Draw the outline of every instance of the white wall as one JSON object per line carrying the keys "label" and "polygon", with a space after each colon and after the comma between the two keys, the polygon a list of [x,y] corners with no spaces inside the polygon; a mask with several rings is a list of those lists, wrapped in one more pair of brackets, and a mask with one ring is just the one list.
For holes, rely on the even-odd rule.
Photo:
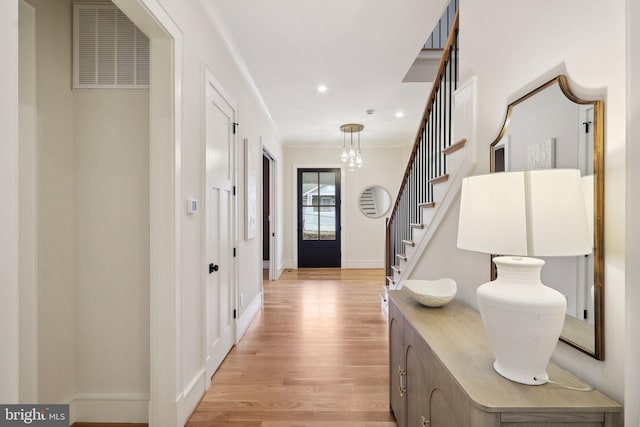
{"label": "white wall", "polygon": [[73,93],[74,122],[75,240],[75,329],[76,351],[76,394],[107,393],[149,394],[149,112],[149,94],[147,90],[136,91],[77,91]]}
{"label": "white wall", "polygon": [[571,0],[558,3],[552,8],[533,2],[515,2],[507,0],[492,0],[481,2],[467,1],[461,3],[460,42],[465,54],[460,56],[462,81],[473,75],[478,75],[478,173],[489,172],[489,145],[496,137],[502,124],[507,104],[560,72],[568,73],[572,83],[588,89],[575,90],[583,98],[603,95],[605,103],[605,334],[606,361],[600,362],[560,343],[554,356],[555,361],[621,402],[623,397],[625,332],[624,310],[625,304],[625,208],[625,114],[624,54],[625,32],[624,1],[601,2],[596,0]]}
{"label": "white wall", "polygon": [[636,24],[640,19],[640,4],[635,0],[627,0],[627,44],[626,48],[627,68],[626,81],[627,85],[626,140],[626,179],[629,184],[626,191],[627,222],[626,227],[627,242],[626,251],[626,347],[624,352],[625,358],[625,380],[624,393],[626,405],[625,412],[625,425],[630,426],[636,426],[640,424],[640,406],[636,403],[640,401],[640,365],[637,358],[640,353],[640,311],[638,307],[640,303],[640,265],[640,247],[637,243],[640,238],[640,200],[638,196],[637,185],[640,181],[640,36],[640,28]]}
{"label": "white wall", "polygon": [[[365,188],[374,185],[380,185],[390,193],[393,203],[406,166],[408,147],[372,147],[363,146],[364,167],[350,172],[343,168],[341,176],[341,197],[344,215],[341,219],[343,245],[342,268],[384,268],[385,217],[369,218],[363,215],[358,206],[359,195]],[[284,251],[285,267],[295,268],[297,241],[296,187],[297,183],[294,167],[333,167],[340,166],[340,146],[331,147],[285,146],[284,177],[284,223],[287,225],[284,230]]]}
{"label": "white wall", "polygon": [[38,378],[39,382],[38,399],[42,402],[69,402],[73,399],[75,378],[74,293],[74,238],[75,232],[74,189],[73,100],[70,86],[71,66],[71,15],[68,1],[33,0],[28,2],[36,8],[37,94],[37,160],[38,276]]}
{"label": "white wall", "polygon": [[[38,400],[42,402],[73,402],[81,421],[99,421],[94,412],[106,403],[98,395],[113,394],[141,395],[142,403],[135,404],[142,415],[130,421],[145,421],[149,389],[149,165],[148,91],[126,92],[100,91],[72,92],[71,87],[71,0],[34,0],[29,2],[36,8],[37,35],[38,141],[37,162],[38,272],[38,355],[39,381]],[[86,409],[86,399],[93,399],[92,408]]]}

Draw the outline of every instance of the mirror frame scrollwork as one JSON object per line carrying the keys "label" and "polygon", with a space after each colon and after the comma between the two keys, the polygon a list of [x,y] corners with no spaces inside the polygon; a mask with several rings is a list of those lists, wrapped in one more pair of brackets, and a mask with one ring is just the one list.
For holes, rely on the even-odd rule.
{"label": "mirror frame scrollwork", "polygon": [[[571,90],[566,75],[559,75],[509,104],[502,127],[496,139],[491,143],[490,150],[491,173],[495,172],[496,167],[495,154],[495,148],[504,136],[510,123],[514,107],[553,85],[558,84],[560,89],[567,99],[577,104],[586,105],[592,105],[594,110],[593,123],[594,147],[593,159],[594,181],[594,245],[593,252],[594,274],[594,352],[587,348],[561,335],[561,340],[581,351],[599,360],[604,360],[604,263],[604,100],[584,100],[575,95]],[[492,262],[492,280],[495,279],[495,269]]]}

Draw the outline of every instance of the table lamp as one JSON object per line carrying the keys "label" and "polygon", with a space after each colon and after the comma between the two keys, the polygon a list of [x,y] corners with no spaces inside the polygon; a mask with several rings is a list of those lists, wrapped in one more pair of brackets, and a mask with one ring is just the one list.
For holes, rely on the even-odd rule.
{"label": "table lamp", "polygon": [[457,246],[462,249],[500,255],[492,260],[497,266],[497,279],[480,286],[477,291],[478,303],[484,327],[495,356],[494,369],[502,376],[518,383],[537,385],[546,383],[549,379],[546,368],[561,333],[566,312],[566,299],[561,293],[542,284],[539,274],[545,262],[532,256],[576,256],[590,253],[592,239],[589,235],[580,171],[570,169],[547,169],[529,171],[497,173],[464,178],[462,187]]}

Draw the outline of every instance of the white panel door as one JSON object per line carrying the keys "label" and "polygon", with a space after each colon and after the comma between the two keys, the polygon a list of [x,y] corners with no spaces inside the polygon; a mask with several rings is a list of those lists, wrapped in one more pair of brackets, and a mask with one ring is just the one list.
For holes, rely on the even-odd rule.
{"label": "white panel door", "polygon": [[[595,321],[595,307],[592,293],[595,281],[594,272],[594,255],[592,253],[588,255],[577,257],[578,279],[576,285],[576,309],[574,315],[576,318],[584,320],[593,325]],[[594,134],[593,130],[594,116],[594,107],[591,105],[579,105],[579,121],[576,128],[579,129],[578,152],[578,168],[583,176],[594,176]],[[592,190],[585,189],[585,199],[591,208],[588,212],[588,217],[591,224],[590,227],[593,235],[593,204],[595,189],[593,186],[593,179],[585,181],[585,185],[590,184]]]}
{"label": "white panel door", "polygon": [[210,77],[207,88],[206,125],[206,199],[205,213],[207,276],[205,294],[206,371],[208,379],[212,376],[230,350],[233,344],[235,295],[233,261],[233,234],[234,226],[232,184],[234,165],[234,140],[233,127],[235,112],[232,105],[217,91]]}

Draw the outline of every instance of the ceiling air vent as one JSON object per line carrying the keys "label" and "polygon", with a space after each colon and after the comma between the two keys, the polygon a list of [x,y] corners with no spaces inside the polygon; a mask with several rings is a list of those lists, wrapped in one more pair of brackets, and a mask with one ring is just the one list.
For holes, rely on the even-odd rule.
{"label": "ceiling air vent", "polygon": [[74,26],[73,45],[74,49],[73,84],[73,89],[145,89],[149,87],[149,39],[114,5],[110,3],[76,3],[74,7]]}

